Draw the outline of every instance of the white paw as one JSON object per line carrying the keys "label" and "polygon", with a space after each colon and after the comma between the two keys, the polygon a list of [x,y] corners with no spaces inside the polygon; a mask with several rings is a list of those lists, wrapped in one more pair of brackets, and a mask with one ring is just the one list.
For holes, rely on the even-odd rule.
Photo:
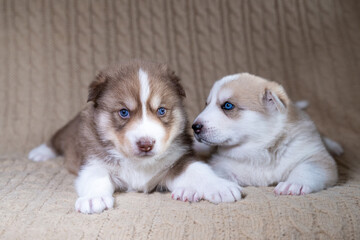
{"label": "white paw", "polygon": [[207,200],[213,203],[228,202],[234,202],[241,199],[241,187],[236,184],[237,183],[230,182],[226,180],[221,179],[221,181],[217,183],[213,184],[208,184],[204,186],[186,187],[180,187],[175,189],[172,193],[172,198],[175,200],[187,201],[192,202],[197,202],[203,199]]}
{"label": "white paw", "polygon": [[204,199],[205,199],[213,203],[228,202],[234,202],[241,199],[241,187],[237,184],[236,183],[225,180],[222,181],[216,184],[214,184],[208,187],[204,192]]}
{"label": "white paw", "polygon": [[203,199],[203,194],[199,192],[192,188],[181,188],[181,187],[174,190],[171,195],[172,199],[176,200],[180,200],[185,202],[189,201],[190,202],[197,202]]}
{"label": "white paw", "polygon": [[45,144],[43,144],[31,150],[29,154],[28,153],[28,158],[33,161],[38,162],[45,161],[52,158],[55,158],[57,155],[54,151]]}
{"label": "white paw", "polygon": [[86,214],[100,213],[104,211],[105,210],[113,208],[114,202],[114,198],[111,196],[104,196],[100,197],[90,197],[92,198],[86,197],[79,197],[76,202],[75,204],[75,208],[77,212],[80,212]]}
{"label": "white paw", "polygon": [[295,184],[287,182],[279,182],[277,186],[275,187],[274,192],[275,194],[280,195],[304,195],[310,193],[311,193],[311,189],[307,186],[299,184]]}

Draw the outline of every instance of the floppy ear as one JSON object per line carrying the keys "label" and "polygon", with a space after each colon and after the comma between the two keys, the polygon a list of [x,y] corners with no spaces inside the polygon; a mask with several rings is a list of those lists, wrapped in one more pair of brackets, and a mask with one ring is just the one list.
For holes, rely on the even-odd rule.
{"label": "floppy ear", "polygon": [[171,81],[174,85],[179,95],[185,98],[186,96],[185,90],[183,88],[180,82],[180,78],[176,75],[174,71],[168,70],[168,76]]}
{"label": "floppy ear", "polygon": [[90,84],[89,89],[88,100],[86,101],[92,101],[96,103],[97,98],[98,99],[105,87],[107,82],[107,78],[103,72],[99,72],[101,73],[98,73],[95,80]]}
{"label": "floppy ear", "polygon": [[263,102],[266,108],[270,110],[271,111],[278,111],[282,113],[286,111],[287,105],[286,95],[282,91],[280,94],[276,94],[275,91],[272,91],[266,88],[263,97]]}

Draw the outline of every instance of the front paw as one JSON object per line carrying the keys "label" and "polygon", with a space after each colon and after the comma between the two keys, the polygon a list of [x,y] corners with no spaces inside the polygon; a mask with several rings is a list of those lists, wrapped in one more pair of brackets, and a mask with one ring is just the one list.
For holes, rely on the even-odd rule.
{"label": "front paw", "polygon": [[100,213],[104,211],[105,210],[113,208],[114,202],[114,198],[111,196],[103,196],[101,197],[79,197],[76,202],[75,204],[75,208],[77,212],[79,212],[87,214]]}
{"label": "front paw", "polygon": [[203,193],[197,191],[193,188],[189,187],[179,187],[174,190],[171,195],[172,199],[176,200],[180,200],[186,202],[197,202],[203,199]]}
{"label": "front paw", "polygon": [[222,202],[234,202],[241,199],[241,191],[242,191],[241,187],[237,184],[236,183],[225,180],[222,181],[217,183],[209,186],[204,192],[204,199],[216,204]]}
{"label": "front paw", "polygon": [[308,186],[304,185],[291,183],[287,182],[279,182],[277,186],[275,187],[274,192],[275,194],[280,195],[303,195],[307,194],[311,192],[311,190]]}
{"label": "front paw", "polygon": [[234,202],[241,199],[241,187],[235,183],[224,180],[223,181],[216,183],[203,186],[183,187],[179,187],[174,190],[171,195],[174,200],[179,200],[187,202],[187,201],[192,202],[197,202],[203,199],[207,200],[213,203],[228,202]]}

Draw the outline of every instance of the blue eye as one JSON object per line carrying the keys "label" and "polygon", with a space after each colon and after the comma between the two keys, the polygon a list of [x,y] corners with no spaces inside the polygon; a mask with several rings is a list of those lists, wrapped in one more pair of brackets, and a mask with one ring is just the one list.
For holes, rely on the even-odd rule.
{"label": "blue eye", "polygon": [[160,116],[164,116],[166,112],[166,109],[164,107],[160,107],[157,111],[157,115]]}
{"label": "blue eye", "polygon": [[119,112],[120,116],[123,118],[129,118],[130,116],[129,111],[126,109],[121,109]]}
{"label": "blue eye", "polygon": [[231,110],[235,107],[234,106],[233,104],[229,102],[225,102],[223,106],[222,105],[222,109],[227,110]]}

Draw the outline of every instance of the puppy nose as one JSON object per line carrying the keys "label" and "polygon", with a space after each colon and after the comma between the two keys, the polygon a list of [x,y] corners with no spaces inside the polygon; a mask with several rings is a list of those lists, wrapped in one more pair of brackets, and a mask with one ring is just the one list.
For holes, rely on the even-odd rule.
{"label": "puppy nose", "polygon": [[192,128],[196,134],[199,134],[200,133],[203,126],[203,125],[198,123],[194,123],[192,126]]}
{"label": "puppy nose", "polygon": [[136,143],[140,151],[144,152],[148,152],[152,150],[155,143],[155,140],[150,138],[140,138]]}

